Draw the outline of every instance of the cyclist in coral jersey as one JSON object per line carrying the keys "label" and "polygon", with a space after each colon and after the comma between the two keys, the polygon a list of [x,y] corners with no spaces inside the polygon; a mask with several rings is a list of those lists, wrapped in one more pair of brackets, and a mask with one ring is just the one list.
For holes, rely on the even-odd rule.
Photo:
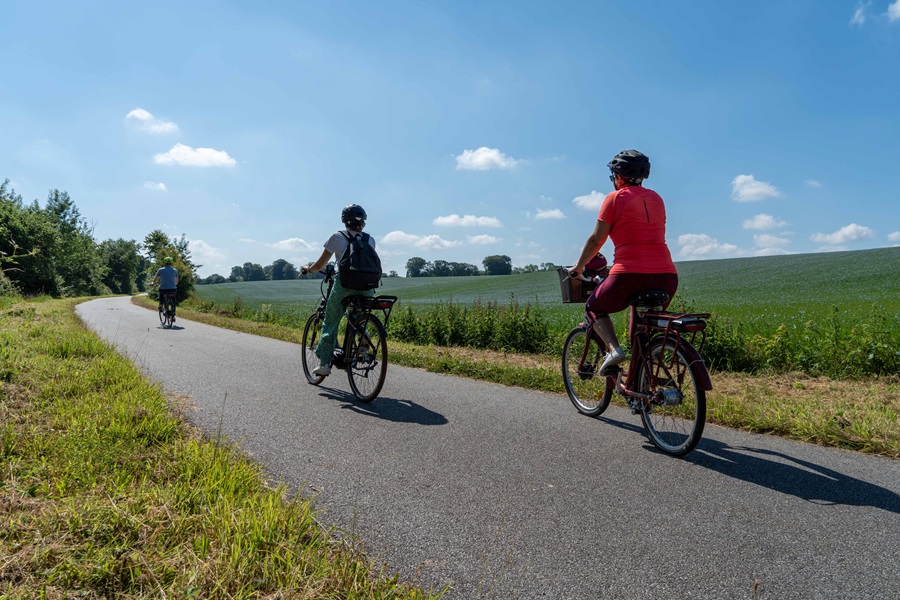
{"label": "cyclist in coral jersey", "polygon": [[673,298],[678,286],[677,272],[665,239],[666,221],[665,205],[660,195],[641,184],[650,174],[650,162],[647,156],[635,150],[625,150],[616,155],[608,165],[615,190],[606,197],[601,206],[594,229],[586,241],[580,257],[570,271],[571,276],[578,276],[590,260],[595,257],[608,238],[612,240],[615,248],[613,265],[608,276],[595,290],[586,303],[587,318],[607,347],[607,353],[599,371],[602,375],[609,367],[625,362],[626,356],[619,343],[610,315],[628,308],[630,299],[634,294],[651,289],[662,289]]}

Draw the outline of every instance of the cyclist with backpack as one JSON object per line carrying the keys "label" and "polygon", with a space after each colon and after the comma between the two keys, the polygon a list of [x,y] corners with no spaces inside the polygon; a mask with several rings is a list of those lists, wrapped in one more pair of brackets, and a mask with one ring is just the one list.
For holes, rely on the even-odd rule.
{"label": "cyclist with backpack", "polygon": [[173,308],[172,323],[176,322],[174,313],[176,305],[175,298],[177,291],[177,286],[179,278],[177,269],[173,267],[173,259],[170,257],[164,257],[164,266],[157,271],[156,275],[151,283],[152,286],[159,283],[159,310],[163,310],[164,301],[166,294],[172,294],[173,298],[172,306]]}
{"label": "cyclist with backpack", "polygon": [[570,276],[577,277],[609,238],[615,246],[614,263],[609,275],[594,291],[586,303],[586,312],[588,320],[607,347],[608,352],[599,370],[602,375],[607,368],[625,362],[626,356],[619,343],[610,315],[628,308],[631,296],[652,289],[664,290],[673,298],[678,286],[677,271],[666,243],[666,212],[663,200],[656,192],[643,187],[642,182],[650,175],[650,162],[647,156],[637,150],[625,150],[616,155],[608,164],[611,173],[610,180],[616,189],[603,200],[593,231],[586,241],[579,260],[570,270]]}
{"label": "cyclist with backpack", "polygon": [[322,254],[314,263],[300,268],[302,273],[317,272],[323,269],[329,262],[332,256],[338,256],[338,274],[328,299],[319,342],[316,348],[316,354],[322,364],[312,372],[318,376],[326,376],[331,374],[331,365],[337,341],[338,327],[344,311],[343,299],[352,295],[373,295],[373,290],[379,285],[381,274],[381,264],[375,249],[375,240],[368,234],[363,232],[367,217],[366,211],[358,204],[350,204],[342,210],[341,219],[346,229],[337,231],[325,242]]}

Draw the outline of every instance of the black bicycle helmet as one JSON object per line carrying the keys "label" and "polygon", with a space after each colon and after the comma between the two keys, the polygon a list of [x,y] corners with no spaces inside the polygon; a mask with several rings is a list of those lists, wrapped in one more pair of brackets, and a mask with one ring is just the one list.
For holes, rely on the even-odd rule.
{"label": "black bicycle helmet", "polygon": [[345,225],[364,225],[367,218],[367,213],[362,207],[356,204],[349,204],[342,211],[341,217],[342,221]]}
{"label": "black bicycle helmet", "polygon": [[612,173],[617,174],[626,179],[635,180],[641,180],[649,177],[650,171],[650,161],[648,157],[642,153],[636,150],[624,150],[615,156],[607,165]]}

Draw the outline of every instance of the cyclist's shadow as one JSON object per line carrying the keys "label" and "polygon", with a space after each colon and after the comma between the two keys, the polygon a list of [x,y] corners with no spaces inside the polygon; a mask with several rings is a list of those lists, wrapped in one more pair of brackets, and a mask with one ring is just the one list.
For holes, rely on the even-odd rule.
{"label": "cyclist's shadow", "polygon": [[717,471],[727,476],[752,483],[815,503],[828,505],[871,506],[895,513],[900,513],[900,495],[887,489],[810,462],[775,451],[748,447],[733,447],[718,441],[704,438],[695,451],[685,457],[685,461]]}
{"label": "cyclist's shadow", "polygon": [[344,409],[350,410],[359,414],[396,422],[411,423],[430,426],[444,425],[450,422],[443,415],[426,408],[411,401],[380,396],[370,403],[361,403],[357,401],[353,394],[336,389],[322,387],[320,396],[341,402]]}
{"label": "cyclist's shadow", "polygon": [[158,325],[157,329],[161,330],[170,331],[168,330],[176,331],[180,331],[184,329],[184,327],[177,325],[173,325],[170,327],[166,327],[162,325]]}

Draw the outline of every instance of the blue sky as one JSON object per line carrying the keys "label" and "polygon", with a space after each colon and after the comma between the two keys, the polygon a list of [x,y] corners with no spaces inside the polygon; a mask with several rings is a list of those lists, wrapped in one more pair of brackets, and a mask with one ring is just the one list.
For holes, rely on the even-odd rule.
{"label": "blue sky", "polygon": [[668,207],[668,241],[676,261],[894,246],[900,244],[900,32],[900,0],[618,1],[593,2],[397,1],[245,1],[67,2],[5,0],[0,28],[0,180],[8,178],[24,199],[45,201],[50,188],[67,190],[101,239],[141,239],[154,228],[188,239],[203,276],[249,261],[266,265],[281,257],[298,265],[316,259],[326,238],[338,228],[341,208],[350,202],[364,205],[386,269],[403,273],[410,256],[476,264],[488,255],[509,254],[514,265],[573,262],[590,232],[602,197],[611,190],[605,165],[621,149],[636,148],[651,156],[652,174],[645,184],[663,195]]}

